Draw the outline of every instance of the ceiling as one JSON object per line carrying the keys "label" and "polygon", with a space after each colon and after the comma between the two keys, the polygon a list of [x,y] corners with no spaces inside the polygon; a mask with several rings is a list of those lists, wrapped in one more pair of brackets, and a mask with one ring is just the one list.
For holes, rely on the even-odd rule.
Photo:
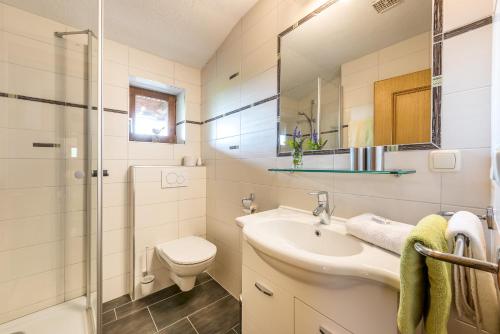
{"label": "ceiling", "polygon": [[[258,1],[256,0],[104,0],[104,29],[105,37],[130,46],[147,51],[165,58],[195,67],[200,68],[204,66],[242,16]],[[2,2],[47,18],[81,29],[96,26],[97,18],[97,0],[0,0]]]}
{"label": "ceiling", "polygon": [[[297,86],[309,82],[315,82],[318,76],[330,80],[338,74],[342,64],[381,49],[428,31],[432,30],[432,0],[404,0],[398,5],[384,13],[378,14],[371,6],[372,0],[339,0],[320,14],[300,26],[283,37],[281,53],[282,68],[281,75],[281,84],[282,90],[290,90]],[[295,90],[292,95],[301,95],[300,91]]]}

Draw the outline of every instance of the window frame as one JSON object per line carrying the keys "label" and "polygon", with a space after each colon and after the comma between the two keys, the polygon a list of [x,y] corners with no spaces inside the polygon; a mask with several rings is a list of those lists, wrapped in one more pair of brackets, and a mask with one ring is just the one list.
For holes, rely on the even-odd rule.
{"label": "window frame", "polygon": [[138,95],[168,101],[168,121],[166,125],[169,135],[167,136],[159,136],[158,142],[163,143],[176,143],[176,104],[177,96],[144,88],[134,86],[130,86],[129,89],[129,131],[129,141],[149,142],[153,142],[153,135],[145,135],[133,133],[135,118],[136,96]]}

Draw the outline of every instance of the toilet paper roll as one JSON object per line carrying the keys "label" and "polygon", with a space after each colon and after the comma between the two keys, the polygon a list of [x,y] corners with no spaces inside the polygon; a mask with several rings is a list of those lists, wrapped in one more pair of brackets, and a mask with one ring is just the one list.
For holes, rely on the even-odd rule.
{"label": "toilet paper roll", "polygon": [[183,166],[193,167],[196,166],[197,160],[197,158],[196,157],[188,156],[184,156],[182,162],[183,162]]}

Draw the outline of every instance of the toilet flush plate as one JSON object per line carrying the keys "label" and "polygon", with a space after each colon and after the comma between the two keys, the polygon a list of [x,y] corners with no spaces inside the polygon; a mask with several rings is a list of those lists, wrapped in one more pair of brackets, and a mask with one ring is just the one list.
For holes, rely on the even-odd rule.
{"label": "toilet flush plate", "polygon": [[187,187],[188,185],[188,179],[186,173],[183,172],[178,170],[162,170],[161,175],[161,188],[163,189],[170,188]]}

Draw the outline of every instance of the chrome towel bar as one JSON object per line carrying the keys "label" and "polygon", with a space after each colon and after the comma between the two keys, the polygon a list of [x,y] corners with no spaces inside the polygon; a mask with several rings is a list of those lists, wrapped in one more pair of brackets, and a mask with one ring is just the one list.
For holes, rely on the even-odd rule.
{"label": "chrome towel bar", "polygon": [[462,235],[458,235],[455,242],[455,254],[454,254],[444,253],[439,251],[433,250],[417,242],[414,245],[415,250],[420,254],[424,256],[429,257],[456,265],[467,267],[495,274],[500,287],[500,274],[499,270],[500,262],[500,257],[497,264],[489,262],[461,256],[457,255],[456,254],[462,254],[467,242],[466,238]]}
{"label": "chrome towel bar", "polygon": [[[490,206],[485,209],[485,214],[483,215],[477,215],[478,218],[485,221],[488,228],[488,229],[493,230],[494,228],[494,211],[493,207]],[[440,211],[438,214],[444,217],[449,217],[453,216],[456,212],[452,211]]]}

